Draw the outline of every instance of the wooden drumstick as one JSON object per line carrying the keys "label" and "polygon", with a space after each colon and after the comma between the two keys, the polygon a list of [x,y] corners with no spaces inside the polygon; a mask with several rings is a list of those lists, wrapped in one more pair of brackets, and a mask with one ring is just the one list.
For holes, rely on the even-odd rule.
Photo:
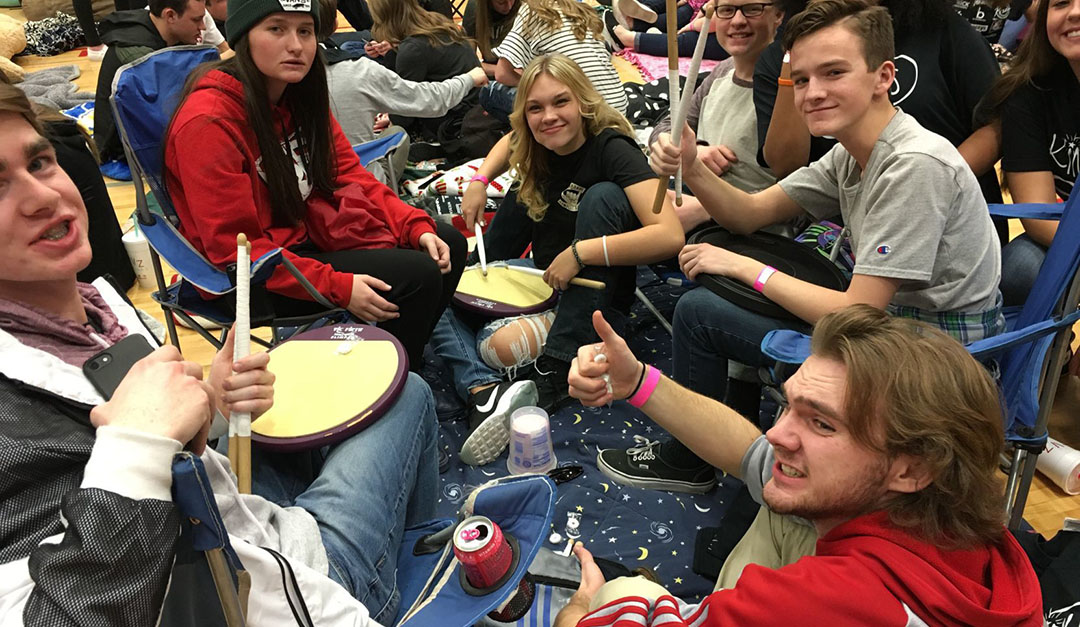
{"label": "wooden drumstick", "polygon": [[[234,348],[233,359],[234,363],[250,353],[250,245],[244,233],[237,235],[236,292],[236,306]],[[230,433],[235,428],[235,442],[237,450],[234,469],[237,475],[239,492],[245,494],[251,493],[251,419],[250,412],[233,412],[230,416]],[[234,441],[230,440],[230,457],[232,452]]]}
{"label": "wooden drumstick", "polygon": [[[570,284],[593,289],[601,290],[606,288],[606,282],[578,277],[575,277],[570,280]],[[544,276],[544,271],[539,269],[525,266],[507,265],[506,268],[515,271],[540,276]]]}
{"label": "wooden drumstick", "polygon": [[[682,133],[682,128],[686,121],[705,47],[709,33],[714,10],[711,4],[706,7],[705,22],[696,42],[694,51],[686,82],[678,109],[672,111],[672,142],[675,147],[679,147]],[[682,180],[683,172],[681,165],[675,176],[675,202],[676,206],[682,206]]]}
{"label": "wooden drumstick", "polygon": [[[679,79],[679,62],[677,36],[678,25],[677,20],[678,0],[666,0],[667,49],[668,53],[669,79],[669,107],[672,114],[680,100]],[[669,181],[669,177],[660,177],[653,204],[653,213],[657,214],[661,212]],[[673,138],[675,132],[673,127]]]}
{"label": "wooden drumstick", "polygon": [[479,257],[481,272],[484,277],[488,275],[487,268],[487,262],[482,229],[479,221],[474,223],[474,228],[476,240],[476,246]]}

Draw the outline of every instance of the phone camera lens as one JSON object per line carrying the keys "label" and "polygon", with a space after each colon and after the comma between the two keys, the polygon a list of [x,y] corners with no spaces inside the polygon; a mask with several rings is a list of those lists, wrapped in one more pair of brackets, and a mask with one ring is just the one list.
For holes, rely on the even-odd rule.
{"label": "phone camera lens", "polygon": [[100,367],[99,363],[95,361],[88,363],[88,368],[93,371],[99,369]]}

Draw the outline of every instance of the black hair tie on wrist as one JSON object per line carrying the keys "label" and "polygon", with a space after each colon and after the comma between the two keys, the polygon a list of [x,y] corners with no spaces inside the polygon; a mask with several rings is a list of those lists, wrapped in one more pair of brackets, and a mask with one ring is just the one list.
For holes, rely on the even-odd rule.
{"label": "black hair tie on wrist", "polygon": [[647,369],[643,362],[639,361],[639,363],[642,367],[637,384],[626,398],[628,399],[633,397],[639,390],[643,382],[645,377],[645,373]]}

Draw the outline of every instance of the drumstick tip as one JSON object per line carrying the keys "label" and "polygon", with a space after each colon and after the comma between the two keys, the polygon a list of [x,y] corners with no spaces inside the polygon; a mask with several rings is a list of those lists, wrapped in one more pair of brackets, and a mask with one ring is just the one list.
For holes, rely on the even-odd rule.
{"label": "drumstick tip", "polygon": [[250,243],[246,237],[245,233],[239,233],[237,236],[237,243],[238,247],[243,247],[250,252]]}

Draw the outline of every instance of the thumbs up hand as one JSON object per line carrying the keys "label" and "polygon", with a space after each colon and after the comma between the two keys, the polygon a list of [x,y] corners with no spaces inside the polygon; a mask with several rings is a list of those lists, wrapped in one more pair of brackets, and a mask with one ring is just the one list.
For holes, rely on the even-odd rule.
{"label": "thumbs up hand", "polygon": [[[601,340],[600,344],[590,344],[579,348],[577,357],[573,360],[568,378],[571,396],[580,400],[587,406],[600,406],[617,399],[627,398],[637,385],[642,372],[643,366],[629,349],[625,341],[612,328],[599,311],[594,311],[592,317],[593,325]],[[603,355],[603,359],[597,359],[597,355]],[[606,381],[603,375],[608,375]],[[610,381],[610,392],[608,387]]]}

